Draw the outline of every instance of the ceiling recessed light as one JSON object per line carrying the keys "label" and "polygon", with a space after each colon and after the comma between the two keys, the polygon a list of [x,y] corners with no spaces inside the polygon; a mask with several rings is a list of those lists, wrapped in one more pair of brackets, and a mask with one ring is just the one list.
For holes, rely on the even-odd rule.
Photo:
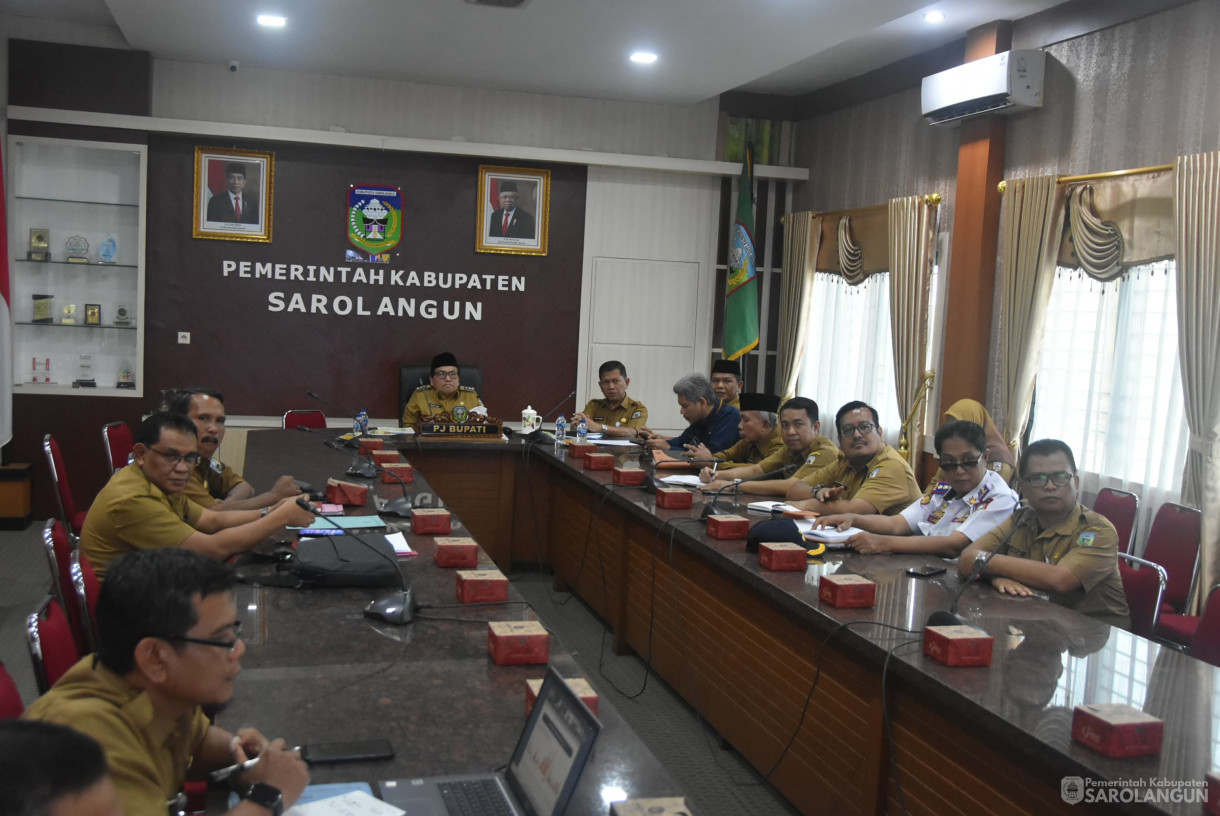
{"label": "ceiling recessed light", "polygon": [[944,16],[943,12],[937,11],[930,11],[924,14],[924,20],[929,23],[939,23],[944,20]]}
{"label": "ceiling recessed light", "polygon": [[655,53],[643,51],[637,51],[630,55],[630,60],[638,64],[651,64],[656,62],[658,57]]}
{"label": "ceiling recessed light", "polygon": [[268,27],[284,27],[286,24],[286,18],[278,15],[262,14],[257,16],[257,21],[260,25]]}

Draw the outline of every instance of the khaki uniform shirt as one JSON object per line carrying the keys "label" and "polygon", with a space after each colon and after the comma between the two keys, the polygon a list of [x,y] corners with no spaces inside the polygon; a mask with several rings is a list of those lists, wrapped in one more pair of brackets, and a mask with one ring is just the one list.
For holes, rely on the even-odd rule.
{"label": "khaki uniform shirt", "polygon": [[834,463],[801,476],[802,480],[813,486],[828,486],[841,485],[846,488],[841,498],[846,499],[856,498],[865,500],[881,514],[892,515],[898,513],[922,495],[909,463],[891,447],[886,444],[868,463],[862,472],[855,469],[841,452]]}
{"label": "khaki uniform shirt", "polygon": [[94,655],[87,655],[67,671],[49,692],[34,702],[25,713],[25,718],[67,725],[95,739],[103,748],[123,811],[128,816],[166,816],[167,800],[175,796],[181,788],[193,755],[203,741],[210,725],[199,707],[173,720],[157,713],[147,692],[130,685],[125,679],[101,665]]}
{"label": "khaki uniform shirt", "polygon": [[740,393],[732,398],[727,400],[723,400],[726,405],[730,405],[740,411]]}
{"label": "khaki uniform shirt", "polygon": [[464,422],[472,409],[484,407],[474,388],[467,386],[460,386],[458,390],[452,397],[446,398],[430,385],[421,385],[414,392],[406,405],[402,419],[402,425],[412,427],[418,431],[424,422],[443,413],[447,413],[458,423]]}
{"label": "khaki uniform shirt", "polygon": [[192,471],[191,478],[183,494],[189,499],[202,507],[207,508],[225,499],[231,490],[245,481],[238,472],[216,459],[203,459]]}
{"label": "khaki uniform shirt", "polygon": [[[1035,519],[1019,527],[1010,540],[1009,556],[1037,560],[1069,569],[1081,582],[1082,590],[1064,595],[1052,594],[1051,599],[1056,603],[1118,626],[1129,626],[1129,611],[1118,565],[1118,540],[1116,530],[1107,519],[1077,503],[1075,511],[1064,523],[1053,529],[1040,530]],[[979,539],[977,543],[981,551],[994,551],[1012,529],[1017,520],[1015,515]]]}
{"label": "khaki uniform shirt", "polygon": [[94,500],[84,523],[79,545],[82,553],[87,557],[99,576],[103,576],[109,562],[133,550],[180,546],[194,531],[204,509],[181,494],[168,495],[151,482],[135,462],[117,471]]}
{"label": "khaki uniform shirt", "polygon": [[721,469],[730,469],[759,463],[769,457],[782,454],[786,449],[780,434],[780,429],[776,428],[762,442],[756,443],[741,439],[727,449],[713,453],[713,458],[722,462]]}
{"label": "khaki uniform shirt", "polygon": [[582,413],[601,424],[616,427],[629,427],[638,428],[647,426],[648,410],[644,404],[629,397],[625,396],[618,408],[611,409],[607,399],[593,399],[589,400]]}
{"label": "khaki uniform shirt", "polygon": [[802,479],[806,475],[824,467],[836,460],[840,449],[824,436],[819,435],[802,451],[791,451],[786,447],[769,455],[757,463],[764,473],[773,472],[791,464],[799,466],[792,477]]}

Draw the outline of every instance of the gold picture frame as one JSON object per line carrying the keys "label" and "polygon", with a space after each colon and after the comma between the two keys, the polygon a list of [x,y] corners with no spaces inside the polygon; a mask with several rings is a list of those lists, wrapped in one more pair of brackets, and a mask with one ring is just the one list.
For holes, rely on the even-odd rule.
{"label": "gold picture frame", "polygon": [[[534,255],[546,256],[548,252],[550,180],[550,170],[480,165],[479,170],[477,217],[476,226],[476,251],[483,253]],[[511,191],[514,200],[503,199]],[[513,205],[511,211],[503,208],[508,204]]]}
{"label": "gold picture frame", "polygon": [[[193,238],[271,243],[272,235],[274,155],[270,152],[196,146],[195,150],[194,173]],[[238,167],[242,168],[241,173],[229,172]]]}

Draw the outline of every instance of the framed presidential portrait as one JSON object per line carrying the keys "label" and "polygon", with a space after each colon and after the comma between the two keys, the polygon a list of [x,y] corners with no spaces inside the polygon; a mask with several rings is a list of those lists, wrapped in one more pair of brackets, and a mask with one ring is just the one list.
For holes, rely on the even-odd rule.
{"label": "framed presidential portrait", "polygon": [[269,152],[201,147],[195,147],[194,175],[193,237],[237,241],[272,242],[272,231],[274,155]]}
{"label": "framed presidential portrait", "polygon": [[550,171],[507,167],[479,166],[479,174],[476,234],[476,251],[486,253],[546,255],[548,250]]}

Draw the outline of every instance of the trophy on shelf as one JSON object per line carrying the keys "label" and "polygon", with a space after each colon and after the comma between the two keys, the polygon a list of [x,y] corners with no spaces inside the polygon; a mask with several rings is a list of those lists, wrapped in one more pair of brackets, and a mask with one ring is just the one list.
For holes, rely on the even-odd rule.
{"label": "trophy on shelf", "polygon": [[116,387],[120,389],[134,389],[135,385],[133,368],[127,360],[123,360],[120,364],[117,378]]}
{"label": "trophy on shelf", "polygon": [[66,304],[62,310],[62,315],[61,324],[66,325],[76,325],[76,304]]}
{"label": "trophy on shelf", "polygon": [[33,309],[31,323],[50,324],[54,322],[53,314],[54,302],[54,296],[49,294],[32,294]]}
{"label": "trophy on shelf", "polygon": [[87,303],[85,306],[85,325],[90,326],[101,326],[101,308],[100,304],[93,304]]}
{"label": "trophy on shelf", "polygon": [[34,228],[30,230],[29,247],[26,260],[31,261],[45,262],[50,260],[48,233],[47,228]]}
{"label": "trophy on shelf", "polygon": [[118,326],[129,326],[133,323],[130,308],[126,305],[121,304],[116,306],[114,314],[113,325]]}
{"label": "trophy on shelf", "polygon": [[117,242],[112,235],[107,235],[106,239],[101,242],[98,249],[99,261],[100,264],[116,264],[115,260],[118,250]]}
{"label": "trophy on shelf", "polygon": [[96,383],[93,373],[93,362],[92,355],[88,354],[82,354],[78,356],[78,376],[73,382],[72,387],[77,388],[91,388],[96,387]]}
{"label": "trophy on shelf", "polygon": [[84,237],[77,235],[68,239],[65,245],[67,253],[67,262],[72,263],[88,263],[89,243]]}

